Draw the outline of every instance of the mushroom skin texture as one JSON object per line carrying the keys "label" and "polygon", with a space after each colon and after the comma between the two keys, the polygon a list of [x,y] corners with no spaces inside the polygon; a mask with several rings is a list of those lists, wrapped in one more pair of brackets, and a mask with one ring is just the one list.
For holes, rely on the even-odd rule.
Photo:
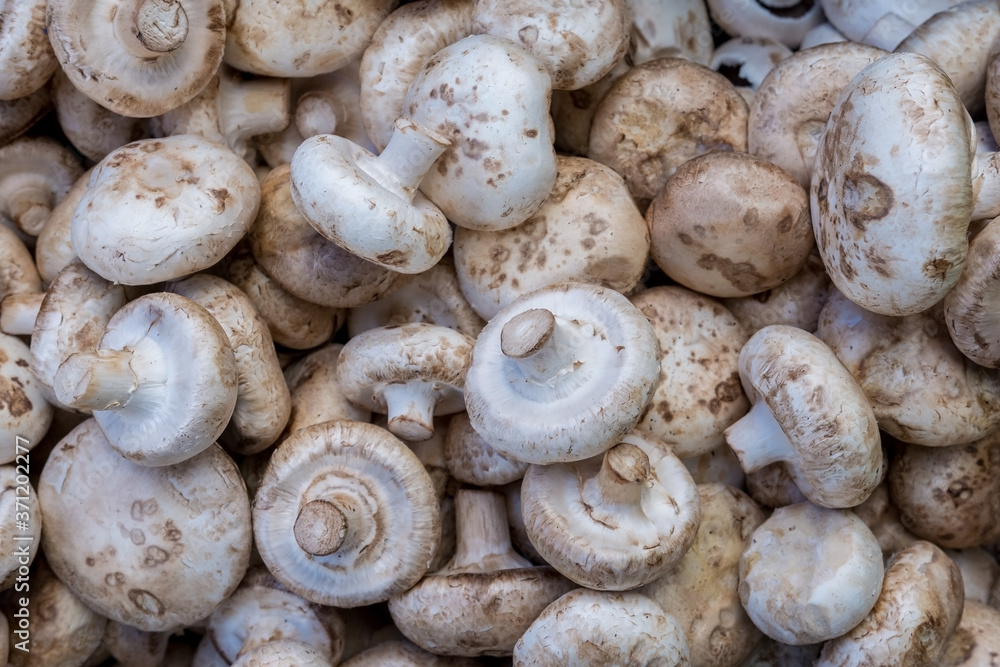
{"label": "mushroom skin texture", "polygon": [[169,631],[199,622],[234,591],[248,567],[252,538],[249,499],[235,463],[216,444],[180,464],[158,468],[137,465],[122,458],[108,443],[96,422],[92,418],[81,423],[59,442],[45,463],[37,489],[45,527],[41,544],[52,569],[88,607],[113,620],[150,632]]}
{"label": "mushroom skin texture", "polygon": [[26,132],[52,108],[52,98],[50,86],[44,86],[27,96],[8,101],[0,100],[0,146],[6,145]]}
{"label": "mushroom skin texture", "polygon": [[957,628],[962,612],[964,597],[961,573],[953,561],[938,547],[928,541],[918,541],[895,553],[886,564],[881,593],[868,616],[845,634],[827,641],[814,665],[824,667],[855,665],[866,661],[870,664],[937,665],[947,643]]}
{"label": "mushroom skin texture", "polygon": [[793,178],[776,165],[746,153],[717,151],[693,158],[679,166],[652,201],[645,215],[650,229],[652,259],[669,277],[693,290],[715,297],[740,297],[774,288],[788,281],[804,266],[814,246],[807,194]]}
{"label": "mushroom skin texture", "polygon": [[270,458],[253,503],[254,533],[258,550],[270,572],[290,590],[312,602],[346,608],[375,604],[413,586],[425,573],[435,553],[441,533],[441,520],[433,483],[419,460],[405,445],[386,430],[370,424],[348,421],[329,421],[298,430],[283,441]]}
{"label": "mushroom skin texture", "polygon": [[858,305],[834,289],[820,314],[816,335],[828,345],[857,380],[872,406],[881,429],[902,441],[927,446],[949,446],[972,442],[1000,430],[1000,375],[994,370],[977,365],[958,350],[950,338],[942,305],[938,304],[924,312],[902,317],[879,315]]}
{"label": "mushroom skin texture", "polygon": [[842,635],[862,621],[876,604],[882,585],[884,572],[879,544],[872,533],[861,520],[848,510],[822,508],[807,502],[779,508],[753,532],[748,546],[741,556],[739,592],[742,603],[755,625],[771,638],[786,644],[799,645],[814,644]]}
{"label": "mushroom skin texture", "polygon": [[1,9],[5,20],[0,28],[0,101],[14,100],[25,97],[42,88],[60,66],[46,35],[46,0],[5,1]]}
{"label": "mushroom skin texture", "polygon": [[602,665],[691,665],[688,644],[684,631],[674,616],[667,613],[656,602],[636,592],[611,593],[580,588],[569,592],[548,606],[535,620],[514,647],[513,660],[514,667],[526,667],[532,665],[572,665],[595,667]]}
{"label": "mushroom skin texture", "polygon": [[667,179],[687,160],[714,150],[746,151],[747,104],[732,84],[724,77],[706,66],[678,58],[659,58],[633,67],[615,82],[598,104],[590,128],[588,156],[610,167],[623,176],[632,195],[642,211],[662,188]]}
{"label": "mushroom skin texture", "polygon": [[20,338],[0,332],[0,438],[0,463],[9,463],[15,461],[18,454],[24,454],[25,448],[31,449],[39,443],[48,431],[54,416],[53,406],[46,400],[41,384],[30,370],[31,350]]}
{"label": "mushroom skin texture", "polygon": [[[810,191],[811,215],[817,246],[832,281],[845,296],[864,308],[880,314],[902,316],[924,311],[942,299],[959,278],[968,250],[967,231],[977,198],[973,183],[974,131],[971,119],[946,74],[924,55],[895,52],[866,65],[839,94],[817,151]],[[934,196],[924,196],[927,185],[933,183]],[[919,177],[907,167],[922,164]]]}
{"label": "mushroom skin texture", "polygon": [[224,62],[240,70],[275,77],[309,77],[338,70],[362,55],[379,25],[398,4],[398,0],[342,0],[334,5],[325,3],[318,5],[274,3],[269,0],[234,0],[232,10],[227,10],[226,21]]}
{"label": "mushroom skin texture", "polygon": [[114,113],[86,95],[77,88],[60,68],[53,76],[51,87],[59,127],[76,150],[90,160],[98,162],[115,149],[127,143],[149,136],[148,122],[143,119],[133,118]]}
{"label": "mushroom skin texture", "polygon": [[626,53],[630,40],[628,3],[624,0],[609,0],[592,5],[581,5],[569,0],[515,0],[476,0],[473,18],[473,34],[489,34],[510,39],[544,63],[552,78],[552,89],[575,90],[595,82],[609,72]]}
{"label": "mushroom skin texture", "polygon": [[782,61],[792,55],[791,49],[774,39],[760,36],[743,36],[730,39],[722,44],[714,51],[708,66],[725,76],[732,81],[749,105],[752,104],[757,90],[769,72]]}
{"label": "mushroom skin texture", "polygon": [[364,332],[350,339],[341,352],[337,368],[338,382],[347,399],[374,412],[388,415],[388,430],[404,439],[418,441],[428,439],[434,433],[433,416],[451,414],[465,410],[464,386],[474,342],[473,338],[448,327],[423,323],[411,323],[403,325],[380,327]]}
{"label": "mushroom skin texture", "polygon": [[[8,544],[15,545],[0,552],[0,590],[6,590],[12,587],[17,580],[19,567],[29,567],[39,552],[43,516],[37,502],[37,495],[30,481],[25,484],[18,483],[18,479],[26,470],[30,470],[30,465],[2,464],[0,468],[0,510],[5,511],[7,516],[19,518],[17,522],[11,521],[6,523],[0,532],[0,537]],[[23,454],[18,462],[28,460]],[[23,475],[19,481],[25,482]],[[24,517],[23,525],[20,521]]]}
{"label": "mushroom skin texture", "polygon": [[337,362],[344,345],[337,343],[330,343],[313,351],[285,368],[283,374],[291,395],[291,414],[285,429],[286,435],[306,427],[332,420],[371,421],[371,412],[349,401],[343,393],[337,380]]}
{"label": "mushroom skin texture", "polygon": [[71,232],[71,225],[76,206],[87,190],[92,169],[89,169],[80,176],[52,209],[48,219],[35,240],[35,259],[38,273],[44,284],[51,284],[59,273],[78,256],[72,245]]}
{"label": "mushroom skin texture", "polygon": [[260,196],[258,179],[248,164],[227,147],[193,135],[177,135],[158,139],[144,139],[122,146],[106,156],[93,170],[88,188],[73,214],[71,235],[74,249],[89,268],[110,281],[133,285],[147,285],[180,278],[210,267],[223,258],[247,232],[257,212]]}
{"label": "mushroom skin texture", "polygon": [[646,584],[663,575],[675,565],[694,542],[702,515],[697,488],[686,467],[664,443],[633,431],[602,455],[581,461],[530,466],[522,482],[521,502],[527,535],[542,558],[575,583],[596,590],[622,591]]}
{"label": "mushroom skin texture", "polygon": [[449,421],[444,443],[444,452],[448,471],[457,481],[478,486],[500,486],[522,479],[530,465],[501,454],[473,429],[467,412],[461,412],[454,415]]}
{"label": "mushroom skin texture", "polygon": [[956,0],[927,0],[917,3],[895,3],[873,2],[866,0],[821,0],[820,4],[828,21],[848,39],[855,42],[860,42],[878,21],[888,15],[894,15],[895,20],[918,26],[936,13],[946,10],[957,3]]}
{"label": "mushroom skin texture", "polygon": [[487,320],[519,296],[554,283],[574,281],[599,284],[625,294],[636,287],[646,269],[649,250],[649,230],[621,177],[610,168],[587,158],[558,156],[556,181],[542,206],[519,226],[503,230],[456,229],[454,251],[456,272],[462,292],[479,315]]}
{"label": "mushroom skin texture", "polygon": [[341,663],[341,667],[473,667],[482,664],[475,660],[456,657],[435,655],[404,639],[398,639],[381,642],[353,656],[349,659]]}
{"label": "mushroom skin texture", "polygon": [[509,229],[525,221],[541,207],[555,184],[557,169],[553,123],[549,113],[552,80],[540,61],[508,39],[487,35],[472,35],[443,48],[428,60],[409,88],[404,99],[403,114],[448,139],[450,144],[420,184],[421,191],[457,226],[485,230]]}
{"label": "mushroom skin texture", "polygon": [[1000,611],[990,606],[971,600],[966,600],[958,627],[949,640],[937,663],[937,667],[973,667],[979,665],[989,665],[1000,651]]}
{"label": "mushroom skin texture", "polygon": [[61,363],[52,380],[56,398],[66,406],[91,411],[114,450],[131,462],[146,466],[165,466],[179,463],[212,446],[229,422],[238,398],[238,376],[234,352],[219,322],[203,307],[180,295],[158,292],[139,297],[122,307],[110,318],[96,349],[74,353]]}
{"label": "mushroom skin texture", "polygon": [[953,343],[967,358],[981,366],[994,369],[1000,367],[1000,323],[997,319],[997,314],[1000,310],[1000,291],[996,290],[994,277],[1000,270],[1000,218],[993,218],[971,241],[965,266],[956,284],[943,298],[944,320]]}
{"label": "mushroom skin texture", "polygon": [[653,394],[659,374],[659,351],[655,332],[646,317],[622,295],[610,289],[582,283],[561,283],[520,296],[491,319],[476,340],[465,382],[465,404],[474,429],[502,454],[524,462],[540,464],[580,460],[603,453],[633,429]]}
{"label": "mushroom skin texture", "polygon": [[272,641],[262,644],[242,655],[232,663],[232,667],[329,667],[331,663],[328,655],[317,649],[301,641],[292,639],[277,639]]}
{"label": "mushroom skin texture", "polygon": [[814,335],[787,325],[770,325],[754,334],[740,352],[739,370],[744,389],[753,405],[748,413],[724,432],[726,440],[738,456],[745,471],[750,473],[776,461],[783,461],[805,497],[821,506],[835,508],[853,507],[864,501],[881,481],[885,466],[876,416],[860,386],[830,348]]}
{"label": "mushroom skin texture", "polygon": [[765,513],[746,493],[729,485],[715,483],[698,485],[702,516],[694,542],[673,568],[662,576],[637,590],[671,612],[686,635],[693,665],[713,665],[717,667],[738,667],[747,659],[762,636],[742,606],[738,591],[740,558],[754,531],[765,519]]}
{"label": "mushroom skin texture", "polygon": [[466,657],[511,655],[517,641],[546,606],[576,587],[550,566],[534,566],[512,550],[505,514],[504,499],[500,494],[483,490],[459,489],[455,494],[457,543],[455,556],[442,568],[427,575],[413,587],[390,598],[389,611],[396,625],[408,639],[431,653]]}
{"label": "mushroom skin texture", "polygon": [[991,594],[1000,579],[1000,564],[992,554],[985,547],[971,547],[963,549],[944,549],[945,552],[958,568],[960,572],[966,600],[974,600],[986,604],[990,604]]}
{"label": "mushroom skin texture", "polygon": [[182,104],[198,94],[221,64],[225,42],[225,12],[223,0],[177,0],[166,2],[154,0],[101,0],[94,2],[68,0],[53,2],[47,6],[47,35],[60,65],[75,86],[98,103],[116,113],[132,117],[155,116]]}
{"label": "mushroom skin texture", "polygon": [[0,303],[8,296],[23,294],[36,294],[42,292],[42,284],[40,276],[31,252],[13,229],[4,225],[0,224]]}
{"label": "mushroom skin texture", "polygon": [[83,173],[83,169],[73,151],[48,137],[22,137],[0,148],[0,220],[11,220],[19,230],[30,236],[37,236],[49,219],[53,208],[70,189],[79,176]]}

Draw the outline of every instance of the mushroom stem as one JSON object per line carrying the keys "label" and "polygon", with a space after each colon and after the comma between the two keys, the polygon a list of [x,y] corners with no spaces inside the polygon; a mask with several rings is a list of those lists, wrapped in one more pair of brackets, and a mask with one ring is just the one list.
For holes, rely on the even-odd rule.
{"label": "mushroom stem", "polygon": [[585,480],[582,492],[583,501],[592,507],[611,504],[637,506],[641,501],[643,489],[652,477],[649,458],[641,448],[631,443],[622,442],[612,448],[605,453],[599,473],[595,477]]}
{"label": "mushroom stem", "polygon": [[3,185],[3,198],[8,201],[8,214],[20,230],[29,235],[37,236],[51,215],[51,207],[53,203],[52,185],[45,176],[31,171],[7,177]]}
{"label": "mushroom stem", "polygon": [[184,43],[189,29],[187,14],[179,0],[135,0],[134,2],[121,4],[113,17],[115,34],[119,42],[133,55],[140,58],[154,58],[174,51]]}
{"label": "mushroom stem", "polygon": [[1000,215],[1000,153],[978,153],[975,157],[973,185],[973,208],[971,221],[991,219]]}
{"label": "mushroom stem", "polygon": [[577,370],[583,363],[583,347],[573,330],[545,309],[531,309],[515,316],[504,325],[501,334],[501,351],[508,357],[515,360],[527,383],[545,386],[553,386],[559,377]]}
{"label": "mushroom stem", "polygon": [[321,499],[311,501],[302,506],[297,516],[293,529],[294,535],[297,543],[302,550],[314,556],[328,556],[338,551],[345,541],[347,533],[347,521],[342,511],[332,503]]}
{"label": "mushroom stem", "polygon": [[346,115],[344,108],[335,95],[328,91],[311,91],[302,95],[297,101],[294,114],[294,121],[295,127],[303,139],[322,134],[335,134],[339,123]]}
{"label": "mushroom stem", "polygon": [[229,146],[246,157],[252,136],[283,131],[289,125],[290,107],[290,85],[286,79],[273,78],[245,79],[235,71],[225,68],[225,72],[220,72],[219,89],[219,129]]}
{"label": "mushroom stem", "polygon": [[531,563],[513,551],[506,515],[505,501],[502,495],[494,492],[460,488],[455,495],[456,552],[451,564],[451,570],[483,572],[531,567]]}
{"label": "mushroom stem", "polygon": [[91,352],[79,352],[68,357],[59,367],[53,379],[53,389],[58,400],[65,405],[81,410],[99,411],[123,409],[130,402],[140,387],[165,385],[167,371],[161,354],[151,354],[156,348],[156,343],[143,344],[144,339],[134,347],[121,350],[101,349]]}
{"label": "mushroom stem", "polygon": [[383,392],[388,418],[388,430],[404,440],[421,441],[429,439],[433,433],[433,419],[437,398],[432,382],[411,381],[406,383],[388,384]]}
{"label": "mushroom stem", "polygon": [[376,163],[386,175],[391,177],[411,200],[415,195],[418,188],[425,175],[441,154],[451,146],[451,142],[443,136],[408,119],[400,118],[396,121],[395,128],[385,149],[376,159]]}
{"label": "mushroom stem", "polygon": [[794,449],[785,433],[764,400],[757,400],[746,415],[731,425],[724,433],[726,441],[737,456],[744,471],[749,474],[774,462],[788,460],[794,456]]}
{"label": "mushroom stem", "polygon": [[0,331],[9,335],[30,336],[33,332],[36,319],[45,295],[43,292],[11,294],[0,302]]}

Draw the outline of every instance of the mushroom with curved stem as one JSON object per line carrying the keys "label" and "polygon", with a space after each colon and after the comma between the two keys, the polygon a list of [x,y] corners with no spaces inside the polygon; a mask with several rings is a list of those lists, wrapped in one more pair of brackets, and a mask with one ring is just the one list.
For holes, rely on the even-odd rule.
{"label": "mushroom with curved stem", "polygon": [[452,233],[444,214],[418,191],[425,174],[451,143],[436,131],[401,117],[386,149],[377,157],[347,139],[333,135],[321,135],[305,140],[295,152],[290,169],[292,199],[300,212],[322,236],[360,257],[388,269],[402,273],[418,273],[428,269],[439,261],[451,244]]}
{"label": "mushroom with curved stem", "polygon": [[493,317],[477,338],[465,383],[466,407],[474,428],[500,453],[521,461],[540,464],[584,459],[605,452],[634,427],[654,392],[659,372],[659,351],[654,330],[644,315],[622,295],[611,289],[580,283],[561,283],[519,297]]}
{"label": "mushroom with curved stem", "polygon": [[114,450],[132,462],[146,466],[161,466],[179,463],[212,446],[228,424],[239,394],[235,354],[220,324],[205,308],[182,296],[160,292],[140,297],[118,310],[108,322],[96,349],[70,355],[59,367],[52,380],[55,396],[64,406],[91,411]]}
{"label": "mushroom with curved stem", "polygon": [[757,90],[770,71],[781,62],[792,55],[791,49],[774,39],[756,36],[744,36],[732,38],[720,45],[713,53],[709,66],[732,81],[748,104],[752,104]]}
{"label": "mushroom with curved stem", "polygon": [[52,98],[50,86],[45,86],[28,95],[11,100],[0,100],[0,146],[6,145],[29,130],[36,122],[45,116],[52,108]]}
{"label": "mushroom with curved stem", "polygon": [[52,209],[84,171],[73,152],[52,139],[45,137],[23,137],[0,148],[0,216],[8,218],[23,232],[31,236],[37,236],[49,218]]}
{"label": "mushroom with curved stem", "polygon": [[456,229],[453,255],[460,287],[470,304],[482,318],[489,319],[517,297],[552,284],[572,281],[593,283],[625,293],[635,288],[645,271],[649,250],[649,229],[621,177],[609,167],[587,158],[558,156],[556,182],[539,209],[520,225],[503,230]]}
{"label": "mushroom with curved stem", "polygon": [[594,591],[580,588],[565,594],[543,610],[516,644],[512,655],[515,667],[544,664],[594,667],[613,664],[659,664],[680,666],[700,663],[690,662],[688,641],[677,619],[648,597],[636,592],[616,593]]}
{"label": "mushroom with curved stem", "polygon": [[55,377],[61,363],[75,353],[90,352],[97,348],[101,337],[114,314],[127,304],[127,297],[123,286],[113,284],[88,269],[77,259],[72,262],[55,277],[42,299],[37,316],[33,319],[31,335],[31,370],[50,403],[65,409],[73,409],[58,402],[53,387]]}
{"label": "mushroom with curved stem", "polygon": [[341,352],[337,368],[338,381],[345,396],[350,400],[372,411],[388,415],[388,430],[402,438],[415,441],[424,440],[433,435],[433,416],[451,414],[465,409],[464,385],[474,341],[471,337],[448,327],[423,323],[413,323],[397,326],[381,327],[364,332],[350,339]]}
{"label": "mushroom with curved stem", "polygon": [[227,269],[228,279],[249,297],[259,314],[267,324],[275,343],[294,350],[307,350],[328,342],[341,327],[346,315],[343,308],[329,308],[308,302],[295,296],[284,289],[256,264],[249,248],[238,248],[229,259]]}
{"label": "mushroom with curved stem", "polygon": [[725,431],[726,440],[739,458],[744,471],[750,473],[776,461],[783,461],[803,494],[815,504],[833,508],[853,507],[864,501],[882,479],[884,461],[875,414],[860,386],[830,348],[814,335],[787,325],[770,325],[754,334],[739,353],[739,371],[744,390],[753,402],[750,411]]}
{"label": "mushroom with curved stem", "polygon": [[[15,459],[19,463],[29,459],[23,449],[17,453],[22,455],[19,460],[11,455],[11,463],[0,465],[0,510],[6,511],[10,517],[17,517],[17,521],[7,522],[0,531],[0,537],[13,547],[4,550],[0,556],[0,590],[12,589],[20,576],[22,583],[29,580],[29,569],[39,552],[43,517],[37,501],[36,491],[24,471],[30,472],[30,465],[13,465]],[[19,442],[22,448],[34,443]]]}
{"label": "mushroom with curved stem", "polygon": [[249,502],[236,465],[216,444],[192,458],[173,466],[154,468],[133,464],[111,448],[93,418],[80,424],[57,444],[46,462],[37,487],[44,525],[42,548],[54,571],[87,605],[107,617],[146,631],[171,631],[207,617],[218,604],[233,592],[247,569],[252,539]]}
{"label": "mushroom with curved stem", "polygon": [[344,345],[337,343],[330,343],[312,352],[284,369],[284,377],[291,394],[291,414],[284,432],[289,435],[303,428],[324,422],[337,420],[370,421],[371,412],[348,400],[341,389],[337,377],[337,362]]}
{"label": "mushroom with curved stem", "polygon": [[223,0],[101,0],[97,3],[74,0],[57,0],[47,6],[47,34],[60,64],[74,86],[103,106],[123,116],[146,117],[158,115],[191,99],[206,85],[222,61],[225,38],[225,14]]}
{"label": "mushroom with curved stem", "polygon": [[740,555],[749,544],[752,532],[765,520],[765,514],[744,492],[728,485],[714,483],[698,485],[702,516],[694,542],[671,570],[636,590],[670,611],[687,637],[692,665],[714,665],[718,667],[736,667],[744,663],[762,636],[743,608],[738,592]]}
{"label": "mushroom with curved stem", "polygon": [[401,274],[362,258],[322,236],[296,208],[293,199],[289,165],[280,165],[272,170],[261,182],[261,205],[248,233],[249,244],[255,261],[267,275],[295,297],[328,308],[353,308],[367,303],[389,291]]}
{"label": "mushroom with curved stem", "polygon": [[305,643],[325,656],[330,664],[337,664],[342,654],[345,640],[345,622],[335,608],[312,603],[289,591],[263,567],[250,569],[237,589],[213,611],[208,620],[208,635],[221,656],[230,663],[261,645],[272,641],[291,639]]}
{"label": "mushroom with curved stem", "polygon": [[27,0],[3,5],[4,22],[0,34],[0,100],[14,100],[25,97],[43,88],[59,65],[46,34],[46,0]]}
{"label": "mushroom with curved stem", "polygon": [[540,61],[508,39],[487,35],[471,35],[440,50],[424,66],[407,91],[403,105],[404,115],[444,136],[451,143],[420,184],[422,192],[457,226],[485,230],[512,229],[539,210],[555,183],[557,168],[550,114],[551,78]]}
{"label": "mushroom with curved stem", "polygon": [[254,532],[258,549],[269,570],[288,588],[311,602],[348,608],[377,603],[415,584],[426,571],[436,549],[441,528],[438,503],[432,481],[416,456],[390,433],[374,425],[347,421],[331,421],[298,430],[281,443],[272,456],[254,500]]}
{"label": "mushroom with curved stem", "polygon": [[144,285],[183,277],[215,265],[243,237],[253,220],[259,204],[260,188],[256,176],[248,164],[227,147],[194,135],[180,135],[166,138],[139,140],[116,149],[94,168],[88,189],[73,213],[71,235],[74,249],[88,267],[109,280],[131,285]]}
{"label": "mushroom with curved stem", "polygon": [[221,325],[234,353],[238,386],[238,396],[229,424],[219,438],[220,444],[239,454],[252,454],[263,450],[275,443],[288,421],[291,408],[290,393],[283,377],[269,330],[263,319],[258,316],[250,299],[239,289],[220,277],[202,273],[169,285],[167,290],[202,305]]}
{"label": "mushroom with curved stem", "polygon": [[769,637],[783,643],[797,645],[815,644],[842,635],[862,621],[876,604],[882,586],[884,574],[880,547],[874,536],[861,519],[848,510],[823,508],[806,502],[775,509],[771,516],[753,531],[750,541],[740,558],[739,594],[744,607],[756,626]]}
{"label": "mushroom with curved stem", "polygon": [[610,167],[623,176],[633,196],[643,211],[681,164],[692,158],[714,150],[746,151],[747,104],[732,83],[709,67],[678,58],[661,58],[635,66],[615,82],[597,105],[590,130],[588,156]]}
{"label": "mushroom with curved stem", "polygon": [[53,406],[47,401],[39,382],[30,369],[31,352],[28,346],[17,337],[0,333],[0,438],[0,463],[14,462],[18,454],[25,454],[25,448],[30,449],[39,443],[48,431],[54,416]]}
{"label": "mushroom with curved stem", "polygon": [[565,576],[578,584],[592,589],[622,591],[646,584],[665,574],[678,562],[694,541],[702,515],[697,488],[686,468],[664,443],[633,431],[601,456],[575,462],[530,466],[522,482],[521,501],[528,537],[543,558]]}
{"label": "mushroom with curved stem", "polygon": [[506,522],[503,496],[490,491],[461,489],[456,492],[457,551],[452,560],[440,570],[427,575],[413,587],[390,598],[389,610],[395,623],[405,636],[419,646],[433,653],[466,657],[510,655],[517,641],[546,606],[576,586],[549,566],[534,566],[513,551]]}
{"label": "mushroom with curved stem", "polygon": [[792,48],[798,47],[807,32],[823,21],[824,17],[821,3],[810,0],[754,0],[750,2],[742,2],[738,0],[706,0],[710,15],[727,34],[738,37],[743,35],[769,37]]}

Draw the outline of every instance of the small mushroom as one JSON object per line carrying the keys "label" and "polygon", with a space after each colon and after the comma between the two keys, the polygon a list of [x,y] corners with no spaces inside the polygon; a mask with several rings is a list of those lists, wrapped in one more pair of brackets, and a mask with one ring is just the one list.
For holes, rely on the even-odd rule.
{"label": "small mushroom", "polygon": [[221,63],[225,44],[225,11],[223,0],[100,0],[99,4],[77,0],[56,0],[47,6],[47,35],[60,65],[75,86],[95,101],[118,114],[135,117],[154,116],[180,105],[195,96],[206,84]]}
{"label": "small mushroom", "polygon": [[31,349],[16,336],[0,333],[0,439],[0,463],[14,462],[19,454],[24,454],[39,443],[48,431],[53,419],[53,407],[46,399],[41,384],[30,370]]}
{"label": "small mushroom", "polygon": [[694,541],[702,515],[696,486],[686,468],[664,443],[633,431],[601,456],[575,462],[530,466],[522,482],[521,503],[528,537],[541,556],[562,574],[576,583],[592,589],[622,591],[646,584],[665,574],[678,562]]}
{"label": "small mushroom", "polygon": [[148,123],[144,120],[121,115],[108,109],[92,99],[75,86],[62,69],[58,69],[53,77],[51,85],[52,95],[59,127],[74,148],[90,161],[99,162],[110,152],[127,143],[149,136]]}
{"label": "small mushroom", "polygon": [[239,454],[253,454],[263,450],[275,443],[288,421],[291,408],[290,393],[284,380],[269,330],[265,322],[257,314],[251,301],[242,291],[220,277],[202,273],[171,284],[169,291],[191,300],[205,308],[221,325],[234,354],[239,394],[227,429],[219,436],[221,444]]}
{"label": "small mushroom", "polygon": [[659,372],[659,353],[655,332],[646,317],[618,291],[582,283],[562,283],[531,292],[516,299],[494,316],[477,338],[465,382],[465,403],[474,429],[502,454],[521,461],[540,464],[585,459],[605,452],[634,427],[654,392]]}
{"label": "small mushroom", "polygon": [[727,34],[735,36],[761,36],[774,39],[792,48],[798,47],[807,32],[823,21],[824,15],[821,3],[810,0],[759,0],[751,2],[742,2],[738,0],[706,0],[710,15]]}
{"label": "small mushroom", "polygon": [[110,281],[133,285],[146,285],[186,276],[214,265],[244,236],[257,212],[260,190],[257,178],[248,164],[227,147],[193,135],[179,135],[172,137],[139,140],[116,149],[95,167],[87,190],[74,212],[71,231],[73,247],[87,266]]}
{"label": "small mushroom", "polygon": [[884,572],[879,544],[865,524],[849,510],[823,508],[807,502],[779,508],[753,532],[748,546],[741,556],[739,594],[744,607],[755,624],[768,636],[783,643],[795,645],[815,644],[844,634],[863,620],[875,605],[882,587]]}
{"label": "small mushroom", "polygon": [[748,104],[752,104],[758,88],[771,70],[781,62],[792,55],[792,50],[780,42],[769,37],[745,36],[735,37],[721,44],[713,53],[709,65],[714,70],[726,76],[736,87]]}
{"label": "small mushroom", "polygon": [[20,2],[5,3],[3,7],[3,25],[0,29],[0,100],[13,100],[27,96],[42,88],[59,66],[46,35],[46,0],[25,0]]}
{"label": "small mushroom", "polygon": [[852,507],[864,501],[882,479],[884,463],[878,427],[874,413],[862,389],[829,347],[810,333],[783,325],[771,325],[755,333],[739,353],[739,370],[744,389],[753,404],[748,414],[726,430],[725,438],[739,458],[744,470],[750,473],[776,461],[784,462],[804,495],[812,502],[825,507]]}
{"label": "small mushroom", "polygon": [[261,558],[275,577],[296,594],[319,604],[349,608],[381,602],[413,585],[424,575],[434,555],[441,532],[441,521],[433,483],[418,458],[401,442],[381,427],[359,422],[331,421],[298,430],[282,442],[272,455],[253,503],[254,533]]}
{"label": "small mushroom", "polygon": [[297,209],[323,237],[362,258],[385,268],[403,273],[418,273],[428,269],[439,261],[451,244],[452,234],[445,215],[418,190],[426,173],[450,144],[447,138],[436,131],[409,119],[401,118],[386,149],[378,157],[347,139],[333,135],[319,135],[305,140],[295,152],[290,167],[291,195]]}
{"label": "small mushroom", "polygon": [[461,489],[455,495],[457,536],[457,553],[444,568],[427,575],[413,587],[390,598],[389,610],[396,625],[409,640],[432,653],[465,657],[511,655],[516,643],[542,611],[551,603],[574,588],[573,584],[549,566],[534,566],[512,550],[505,515],[503,496],[489,491]]}
{"label": "small mushroom", "polygon": [[172,466],[155,468],[137,465],[125,459],[112,449],[94,419],[86,420],[74,429],[50,453],[39,479],[38,494],[44,526],[41,545],[53,570],[88,607],[111,619],[149,632],[170,631],[206,618],[234,590],[247,569],[251,546],[250,509],[245,487],[232,460],[215,444],[192,458]]}
{"label": "small mushroom", "polygon": [[235,355],[222,327],[205,308],[182,296],[161,292],[139,297],[117,311],[109,320],[96,350],[74,353],[59,366],[51,382],[56,398],[65,406],[90,411],[114,449],[131,462],[149,467],[177,464],[212,446],[230,420],[238,395]]}
{"label": "small mushroom", "polygon": [[0,216],[11,220],[22,231],[30,236],[37,236],[49,219],[52,209],[82,173],[83,169],[74,153],[53,139],[46,137],[23,137],[0,148]]}
{"label": "small mushroom", "polygon": [[343,349],[338,360],[337,375],[341,389],[349,400],[374,412],[388,415],[388,429],[401,438],[416,441],[428,439],[433,433],[433,416],[456,413],[465,409],[464,385],[474,341],[471,337],[447,327],[423,323],[413,323],[399,326],[381,327],[364,332],[350,339]]}
{"label": "small mushroom", "polygon": [[689,665],[698,663],[690,661],[688,643],[683,629],[674,616],[646,596],[633,592],[615,593],[576,589],[564,595],[544,609],[513,648],[513,663],[515,667],[545,664],[587,666],[637,664]]}
{"label": "small mushroom", "polygon": [[501,486],[521,479],[528,469],[529,465],[501,454],[473,429],[467,412],[460,412],[453,416],[449,422],[444,444],[448,471],[459,482],[480,486]]}
{"label": "small mushroom", "polygon": [[337,343],[330,343],[308,354],[287,367],[284,371],[284,377],[291,396],[291,413],[284,432],[289,435],[303,428],[328,421],[339,420],[370,421],[371,412],[348,400],[341,389],[337,377],[337,363],[344,345]]}

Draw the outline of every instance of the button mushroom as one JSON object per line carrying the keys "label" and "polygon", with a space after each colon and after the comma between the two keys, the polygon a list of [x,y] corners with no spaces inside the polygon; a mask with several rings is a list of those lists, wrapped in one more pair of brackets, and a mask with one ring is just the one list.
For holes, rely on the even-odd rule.
{"label": "button mushroom", "polygon": [[349,401],[344,394],[337,380],[337,362],[344,345],[337,343],[330,343],[308,354],[287,367],[284,371],[284,377],[291,394],[291,413],[285,430],[285,434],[291,434],[300,429],[328,421],[339,420],[370,421],[371,412]]}

